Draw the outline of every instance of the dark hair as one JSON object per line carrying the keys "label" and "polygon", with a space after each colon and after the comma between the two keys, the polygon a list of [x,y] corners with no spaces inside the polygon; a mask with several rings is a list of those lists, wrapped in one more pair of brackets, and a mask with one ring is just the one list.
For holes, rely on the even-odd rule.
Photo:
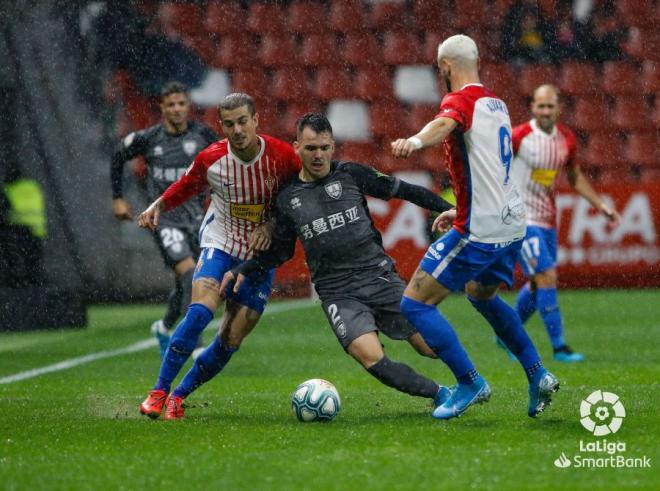
{"label": "dark hair", "polygon": [[224,110],[231,110],[239,108],[246,105],[251,116],[255,116],[256,110],[254,100],[249,94],[239,92],[235,93],[228,94],[218,106],[218,113],[221,119],[222,118],[221,113]]}
{"label": "dark hair", "polygon": [[297,121],[297,135],[300,136],[304,129],[308,127],[317,133],[329,132],[332,137],[333,133],[332,127],[328,119],[323,114],[317,113],[306,113]]}
{"label": "dark hair", "polygon": [[170,95],[175,94],[179,94],[179,93],[183,94],[187,96],[188,94],[187,86],[181,82],[173,81],[166,84],[162,87],[160,95],[161,101]]}

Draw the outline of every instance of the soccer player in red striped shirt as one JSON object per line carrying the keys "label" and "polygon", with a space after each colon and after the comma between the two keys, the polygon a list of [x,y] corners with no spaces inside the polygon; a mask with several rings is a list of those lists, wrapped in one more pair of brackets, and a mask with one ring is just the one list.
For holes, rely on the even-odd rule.
{"label": "soccer player in red striped shirt", "polygon": [[557,247],[555,190],[556,177],[561,170],[565,169],[571,186],[614,225],[618,224],[620,215],[604,201],[593,188],[574,160],[576,148],[576,137],[569,127],[557,122],[560,113],[559,90],[551,85],[542,85],[535,90],[531,107],[533,118],[529,121],[513,128],[512,140],[515,157],[512,167],[512,175],[523,197],[527,214],[527,230],[519,260],[529,281],[520,291],[517,300],[517,310],[524,324],[535,311],[539,311],[551,340],[556,360],[567,362],[578,362],[584,359],[583,355],[572,350],[564,340],[562,319],[557,298],[557,273],[556,269]]}
{"label": "soccer player in red striped shirt", "polygon": [[168,396],[173,381],[194,349],[198,337],[212,318],[222,299],[219,293],[220,282],[226,272],[252,256],[252,252],[269,248],[273,224],[267,221],[279,189],[300,170],[300,161],[292,146],[269,136],[257,133],[258,117],[253,100],[248,94],[236,93],[227,96],[219,106],[219,115],[225,139],[214,143],[198,154],[184,176],[173,184],[139,216],[139,225],[153,230],[158,224],[161,212],[177,207],[207,187],[211,188],[211,203],[200,228],[200,244],[202,249],[193,278],[192,301],[185,316],[172,335],[156,384],[140,407],[140,413],[156,419],[166,405],[165,419],[177,419],[183,417],[182,400],[192,389],[185,383],[188,377],[207,381],[221,371],[259,320],[271,291],[274,271],[243,286],[237,293],[228,292],[220,333],[198,358],[180,386]]}

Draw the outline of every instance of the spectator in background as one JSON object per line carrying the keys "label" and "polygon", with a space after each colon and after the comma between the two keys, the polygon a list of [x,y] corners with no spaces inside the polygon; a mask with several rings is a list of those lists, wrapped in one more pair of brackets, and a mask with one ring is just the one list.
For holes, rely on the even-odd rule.
{"label": "spectator in background", "polygon": [[531,63],[529,62],[541,63],[553,61],[554,29],[553,23],[542,18],[539,13],[535,0],[526,0],[515,3],[506,15],[502,33],[502,47],[504,56],[508,61],[518,64]]}
{"label": "spectator in background", "polygon": [[625,30],[618,20],[610,10],[595,8],[589,21],[584,27],[580,42],[585,48],[585,54],[588,61],[600,63],[611,60],[617,60],[621,59],[622,55],[620,44],[625,35]]}
{"label": "spectator in background", "polygon": [[99,15],[95,24],[98,37],[98,56],[100,60],[109,62],[112,68],[128,70],[141,90],[148,95],[158,95],[161,87],[171,80],[177,80],[190,87],[196,87],[201,83],[208,69],[196,53],[184,43],[174,25],[171,12],[167,5],[161,5],[155,15],[150,18],[144,16],[135,2],[107,2],[103,13]]}
{"label": "spectator in background", "polygon": [[571,5],[563,3],[558,10],[555,32],[555,47],[554,51],[556,59],[561,60],[574,59],[581,60],[585,60],[585,53],[584,44],[580,37],[579,25],[575,22]]}

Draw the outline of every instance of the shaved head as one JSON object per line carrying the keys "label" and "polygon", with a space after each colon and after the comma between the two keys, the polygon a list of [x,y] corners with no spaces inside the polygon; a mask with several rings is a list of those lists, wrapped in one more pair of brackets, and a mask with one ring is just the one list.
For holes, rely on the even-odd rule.
{"label": "shaved head", "polygon": [[535,89],[533,95],[533,99],[535,100],[539,97],[552,97],[552,96],[556,97],[558,103],[560,95],[559,89],[555,86],[551,84],[545,84],[540,86]]}
{"label": "shaved head", "polygon": [[440,44],[438,48],[438,60],[445,59],[449,59],[459,61],[468,64],[476,64],[478,59],[478,49],[475,42],[469,37],[465,35],[460,34],[449,37]]}

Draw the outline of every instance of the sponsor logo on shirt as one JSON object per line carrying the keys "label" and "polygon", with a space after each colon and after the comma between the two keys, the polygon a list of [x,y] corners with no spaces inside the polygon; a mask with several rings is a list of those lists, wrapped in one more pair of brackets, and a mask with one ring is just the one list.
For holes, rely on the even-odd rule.
{"label": "sponsor logo on shirt", "polygon": [[531,177],[533,181],[546,187],[550,187],[554,182],[557,175],[557,169],[545,169],[537,168],[532,171]]}
{"label": "sponsor logo on shirt", "polygon": [[359,220],[358,210],[356,206],[355,206],[346,210],[313,220],[311,224],[305,224],[300,227],[300,232],[304,239],[310,239],[339,228],[343,227],[348,223],[352,223]]}
{"label": "sponsor logo on shirt", "polygon": [[246,204],[230,203],[230,213],[232,217],[248,221],[255,223],[259,223],[262,221],[262,217],[265,206],[264,204]]}

